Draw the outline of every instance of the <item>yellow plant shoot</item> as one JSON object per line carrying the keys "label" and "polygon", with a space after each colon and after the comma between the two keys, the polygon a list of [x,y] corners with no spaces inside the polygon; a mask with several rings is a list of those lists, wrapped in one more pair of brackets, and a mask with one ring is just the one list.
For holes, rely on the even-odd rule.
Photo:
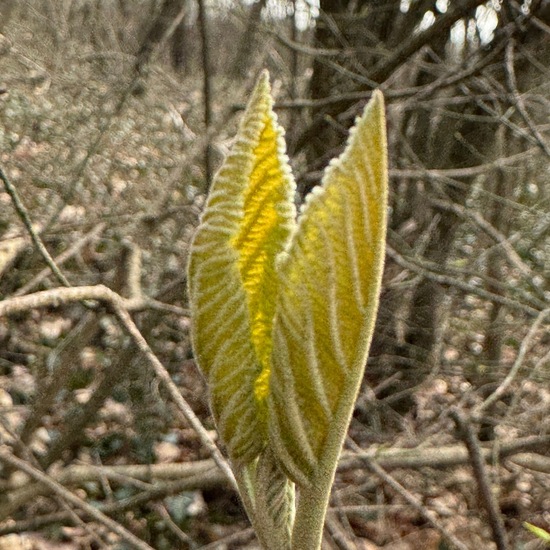
{"label": "yellow plant shoot", "polygon": [[[262,73],[245,112],[232,150],[215,179],[192,245],[189,266],[189,293],[192,321],[192,340],[197,363],[208,379],[213,416],[234,468],[245,506],[263,545],[267,548],[317,549],[330,487],[365,366],[377,310],[383,266],[387,201],[387,158],[383,95],[376,91],[352,130],[343,154],[331,162],[320,185],[307,198],[297,220],[294,204],[295,184],[288,164],[282,130],[273,111],[267,75]],[[298,507],[294,514],[294,485],[301,492]]]}

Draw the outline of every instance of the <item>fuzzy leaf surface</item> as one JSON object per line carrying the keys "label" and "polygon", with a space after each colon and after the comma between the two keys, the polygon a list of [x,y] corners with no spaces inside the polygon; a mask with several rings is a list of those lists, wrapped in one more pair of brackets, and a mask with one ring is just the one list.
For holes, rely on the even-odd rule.
{"label": "fuzzy leaf surface", "polygon": [[280,467],[277,460],[269,446],[260,453],[255,470],[255,509],[259,522],[263,527],[272,543],[272,547],[281,550],[288,550],[290,546],[292,525],[294,520],[295,504],[294,484],[287,477]]}
{"label": "fuzzy leaf surface", "polygon": [[387,200],[387,158],[383,96],[376,91],[361,118],[357,121],[342,155],[328,167],[321,185],[313,191],[307,199],[289,249],[281,260],[278,301],[273,331],[273,367],[270,385],[269,404],[270,440],[288,475],[297,483],[308,484],[331,445],[339,450],[342,438],[337,436],[336,431],[345,431],[363,373],[375,319],[383,265]]}
{"label": "fuzzy leaf surface", "polygon": [[192,245],[189,263],[189,295],[193,322],[191,331],[196,360],[209,381],[211,405],[218,429],[232,459],[248,462],[258,455],[266,442],[266,408],[267,382],[271,368],[272,330],[277,290],[276,257],[287,245],[294,226],[295,213],[293,199],[295,185],[289,169],[281,130],[273,113],[267,73],[259,79],[243,118],[231,152],[214,180],[207,203]]}

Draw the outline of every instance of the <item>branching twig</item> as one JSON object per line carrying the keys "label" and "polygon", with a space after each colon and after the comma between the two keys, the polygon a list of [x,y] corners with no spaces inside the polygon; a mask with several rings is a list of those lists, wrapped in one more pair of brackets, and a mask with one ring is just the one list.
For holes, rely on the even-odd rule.
{"label": "branching twig", "polygon": [[411,37],[394,50],[390,56],[382,60],[375,66],[371,72],[371,78],[378,82],[383,82],[393,74],[395,70],[408,60],[425,45],[431,43],[434,38],[439,37],[446,32],[459,20],[466,16],[473,10],[485,2],[482,0],[466,0],[462,2],[454,2],[452,8],[436,19],[433,25],[421,32],[412,34]]}
{"label": "branching twig", "polygon": [[[415,248],[411,249],[398,233],[389,230],[389,244],[396,253],[430,273],[434,273],[450,277],[455,280],[468,281],[472,279],[483,281],[490,290],[489,292],[498,296],[513,296],[519,303],[523,303],[532,307],[539,311],[546,308],[547,302],[524,289],[511,286],[507,280],[503,281],[492,276],[482,273],[478,270],[470,268],[447,265],[443,266],[439,263],[428,260],[422,254],[415,241]],[[395,282],[398,286],[405,280],[409,279],[405,272],[396,275]],[[508,239],[510,245],[515,240],[515,236]],[[391,289],[394,283],[390,280],[387,287]],[[413,284],[409,280],[407,284]],[[422,274],[418,271],[417,276]],[[477,285],[472,285],[477,289]]]}
{"label": "branching twig", "polygon": [[[529,370],[528,379],[535,380],[540,370],[550,363],[550,348],[546,353],[540,357],[536,361]],[[508,419],[513,418],[516,413],[516,410],[523,396],[523,392],[519,391],[515,392],[509,407],[506,412],[506,418]]]}
{"label": "branching twig", "polygon": [[523,364],[524,358],[537,331],[550,313],[550,307],[540,312],[521,344],[515,361],[507,376],[492,394],[483,402],[474,409],[472,416],[476,417],[501,397],[509,388],[513,382]]}
{"label": "branching twig", "polygon": [[104,525],[134,547],[143,550],[153,550],[152,547],[137,537],[117,522],[113,520],[69,491],[50,477],[14,455],[4,446],[0,448],[0,461],[24,472],[37,481],[47,486],[53,492],[72,505],[86,512],[87,515]]}
{"label": "branching twig", "polygon": [[452,211],[463,219],[470,220],[476,224],[496,242],[500,245],[503,251],[511,264],[515,266],[523,275],[531,280],[534,276],[531,269],[521,258],[505,235],[503,234],[483,217],[480,213],[472,210],[456,203],[444,201],[439,199],[430,199],[431,203],[439,208]]}
{"label": "branching twig", "polygon": [[[431,83],[400,89],[386,89],[382,86],[386,100],[390,103],[394,100],[406,99],[415,105],[424,98],[432,95],[436,91],[450,87],[481,71],[485,67],[493,62],[502,49],[502,45],[497,45],[491,52],[477,63],[459,72],[454,68]],[[307,98],[295,98],[291,100],[281,100],[275,102],[274,109],[299,109],[328,106],[341,103],[347,103],[355,101],[367,101],[372,96],[372,91],[359,90],[346,93],[332,93],[327,97],[313,99]],[[283,41],[286,46],[298,52],[315,56],[332,56],[336,50],[313,48],[303,45],[296,47],[297,42],[291,42],[282,35],[276,34],[277,39]],[[232,106],[233,111],[245,110],[246,104],[240,103]],[[349,50],[355,54],[358,50]],[[346,52],[338,50],[341,54]]]}
{"label": "branching twig", "polygon": [[[139,480],[154,482],[148,490],[132,498],[99,508],[106,512],[125,510],[144,501],[163,497],[167,494],[184,490],[191,490],[227,484],[227,477],[221,472],[212,459],[187,463],[106,466],[80,465],[69,466],[51,477],[58,483],[65,486],[79,486],[98,481],[101,477],[120,481],[125,478],[127,483],[134,485]],[[398,469],[445,468],[466,464],[470,459],[466,448],[462,445],[417,449],[374,449],[368,452],[361,450],[356,453],[343,455],[337,471],[343,472],[363,467],[365,457],[375,462],[386,470]],[[496,450],[498,459],[513,455],[512,461],[524,467],[539,471],[550,471],[550,461],[540,455],[527,452],[531,450],[540,452],[550,447],[550,436],[527,437],[501,443]],[[5,516],[40,494],[47,494],[47,487],[15,478],[6,483],[0,484],[0,493],[9,494],[9,509],[2,508],[0,518]],[[483,446],[480,453],[487,462],[495,457],[495,449]]]}
{"label": "branching twig", "polygon": [[[394,490],[409,504],[454,547],[459,550],[467,550],[467,547],[449,532],[439,521],[435,520],[433,516],[420,501],[372,459],[366,456],[362,456],[363,463],[381,479]],[[356,451],[362,450],[348,437],[348,441]]]}
{"label": "branching twig", "polygon": [[40,237],[33,227],[30,217],[18,194],[16,189],[7,177],[0,166],[0,178],[4,184],[4,186],[12,201],[15,209],[19,217],[23,223],[31,238],[34,245],[54,275],[63,286],[69,287],[70,283],[60,270],[46,248]]}
{"label": "branching twig", "polygon": [[236,489],[236,484],[232,471],[219,450],[202,424],[173,382],[169,374],[153,352],[132,319],[128,311],[135,307],[134,300],[126,300],[106,286],[97,285],[69,288],[58,288],[53,290],[40,292],[26,296],[10,299],[0,302],[0,317],[14,313],[47,306],[58,306],[68,303],[89,300],[96,300],[107,304],[111,306],[115,314],[138,348],[146,357],[156,374],[163,383],[174,402],[187,421],[196,431],[203,444],[209,451],[213,458]]}
{"label": "branching twig", "polygon": [[[82,248],[95,239],[102,233],[105,228],[105,223],[101,223],[94,227],[94,228],[57,257],[54,260],[55,265],[61,265],[79,252]],[[43,269],[27,283],[16,291],[12,296],[22,296],[27,294],[33,290],[50,272],[50,269]]]}
{"label": "branching twig", "polygon": [[405,258],[395,250],[391,246],[387,245],[386,249],[388,256],[392,258],[397,264],[403,267],[445,286],[455,287],[467,293],[479,296],[484,299],[500,303],[507,306],[512,309],[522,311],[531,316],[539,315],[540,311],[528,305],[504,296],[498,295],[477,287],[466,282],[449,276],[432,272],[419,265],[417,259],[413,261]]}
{"label": "branching twig", "polygon": [[163,382],[170,396],[177,406],[179,410],[197,433],[203,445],[207,448],[214,460],[227,477],[233,486],[237,491],[237,486],[231,469],[214,442],[204,427],[187,402],[183,397],[172,380],[169,374],[149,346],[127,311],[119,299],[118,295],[114,295],[118,297],[111,303],[117,317],[134,341],[140,351],[145,355],[159,379]]}

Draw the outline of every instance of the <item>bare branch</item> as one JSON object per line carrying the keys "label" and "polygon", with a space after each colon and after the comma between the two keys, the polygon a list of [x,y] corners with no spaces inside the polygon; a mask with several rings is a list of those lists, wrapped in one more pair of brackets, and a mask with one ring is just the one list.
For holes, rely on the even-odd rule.
{"label": "bare branch", "polygon": [[169,304],[165,304],[156,300],[143,296],[135,298],[125,299],[104,285],[95,285],[64,288],[58,288],[38,292],[24,296],[17,296],[0,301],[0,317],[7,316],[39,308],[50,307],[58,307],[71,303],[91,301],[97,301],[108,304],[112,304],[114,300],[119,300],[127,311],[135,312],[150,309],[169,312],[184,316],[188,315],[188,310]]}
{"label": "bare branch", "polygon": [[65,288],[58,288],[53,290],[40,292],[26,296],[8,299],[0,302],[0,317],[11,314],[32,309],[51,306],[56,307],[68,303],[95,300],[109,305],[140,351],[145,355],[159,379],[163,382],[169,394],[186,420],[195,429],[203,444],[207,448],[218,465],[228,478],[232,484],[236,484],[231,470],[221,453],[200,421],[173,382],[169,374],[152,351],[130,316],[128,311],[137,305],[134,300],[126,300],[106,286],[98,285],[96,286]]}
{"label": "bare branch", "polygon": [[[382,449],[375,447],[367,451],[359,450],[355,453],[344,453],[337,471],[344,471],[355,468],[360,467],[361,461],[365,456],[373,460],[382,467],[387,470],[402,468],[419,469],[427,467],[441,469],[468,463],[468,451],[461,445],[424,448],[398,449]],[[485,461],[493,460],[496,452],[497,458],[502,458],[531,450],[540,452],[550,448],[550,435],[546,436],[520,438],[515,440],[499,442],[495,447],[482,447],[480,451]]]}
{"label": "bare branch", "polygon": [[380,83],[386,80],[396,69],[409,60],[411,56],[417,52],[424,46],[447,31],[460,19],[466,16],[473,10],[480,5],[485,3],[484,0],[465,0],[465,1],[451,4],[454,6],[444,14],[439,16],[431,26],[422,32],[411,35],[410,39],[406,41],[392,52],[391,56],[381,61],[374,67],[370,76],[375,81]]}
{"label": "bare branch", "polygon": [[[107,466],[71,465],[50,477],[63,486],[80,486],[103,478],[133,485],[138,481],[148,481],[153,483],[149,488],[136,496],[113,504],[102,505],[100,509],[107,513],[129,509],[143,502],[149,501],[182,491],[227,485],[229,480],[212,459],[187,463]],[[339,473],[363,467],[364,459],[368,458],[386,470],[431,468],[440,469],[467,464],[469,460],[468,452],[462,444],[442,447],[390,449],[373,448],[368,451],[359,450],[353,453],[344,453],[338,468]],[[499,458],[510,457],[511,461],[521,466],[539,471],[550,468],[550,464],[547,458],[539,454],[529,453],[530,450],[541,452],[550,448],[550,435],[524,438],[501,442],[495,447],[482,447],[480,451],[484,460],[489,461]],[[2,507],[0,517],[5,517],[40,494],[46,495],[49,491],[47,486],[37,483],[30,483],[19,478],[14,478],[0,485],[0,491],[9,496],[9,504]]]}
{"label": "bare branch", "polygon": [[[445,538],[445,540],[458,550],[467,550],[467,547],[453,535],[438,521],[434,518],[434,514],[429,511],[420,501],[371,458],[363,456],[362,459],[365,465],[394,490],[411,506],[431,525]],[[348,441],[356,451],[360,449],[349,437]]]}
{"label": "bare branch", "polygon": [[461,411],[457,409],[451,409],[450,414],[458,427],[469,453],[472,466],[477,483],[481,502],[482,502],[487,512],[494,539],[498,550],[509,550],[509,545],[505,531],[503,519],[499,510],[498,505],[491,488],[485,464],[477,438],[469,422]]}
{"label": "bare branch", "polygon": [[532,453],[519,453],[511,458],[511,462],[512,462],[524,468],[548,474],[550,474],[550,457]]}
{"label": "bare branch", "polygon": [[386,249],[388,256],[392,258],[397,264],[403,267],[446,286],[456,287],[465,292],[476,295],[485,299],[503,304],[515,310],[522,311],[531,316],[537,316],[540,311],[530,306],[504,296],[498,295],[477,287],[466,282],[454,278],[429,271],[421,265],[421,261],[415,258],[414,261],[405,258],[395,250],[391,246],[387,245]]}
{"label": "bare branch", "polygon": [[143,550],[153,550],[153,548],[133,534],[117,522],[107,516],[66,489],[61,485],[50,477],[14,455],[4,446],[0,446],[0,461],[26,473],[37,481],[47,486],[52,492],[79,509],[83,510],[88,515],[108,528],[134,547]]}

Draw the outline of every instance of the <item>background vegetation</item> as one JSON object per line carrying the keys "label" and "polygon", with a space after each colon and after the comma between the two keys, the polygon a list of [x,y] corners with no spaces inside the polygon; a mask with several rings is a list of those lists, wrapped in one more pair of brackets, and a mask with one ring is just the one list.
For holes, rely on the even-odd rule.
{"label": "background vegetation", "polygon": [[[186,249],[212,176],[231,142],[244,102],[259,70],[268,67],[302,198],[319,181],[323,167],[344,144],[347,130],[376,86],[386,95],[390,144],[391,212],[382,300],[371,356],[335,485],[325,533],[326,548],[395,549],[491,548],[534,549],[540,543],[521,525],[524,520],[548,530],[550,523],[550,338],[548,333],[550,286],[550,2],[503,0],[321,0],[320,7],[300,0],[261,0],[253,4],[192,0],[2,0],[0,12],[0,284],[0,548],[131,548],[249,548],[258,547],[236,498],[204,443],[206,434],[215,437],[204,382],[194,366],[188,336],[185,285]],[[155,363],[123,314],[127,310],[161,363]],[[208,431],[198,433],[184,413],[187,402]],[[95,288],[70,299],[60,286]],[[170,381],[176,384],[186,403],[176,402]],[[50,289],[42,304],[34,293]],[[118,295],[107,294],[96,285],[106,285]]]}

